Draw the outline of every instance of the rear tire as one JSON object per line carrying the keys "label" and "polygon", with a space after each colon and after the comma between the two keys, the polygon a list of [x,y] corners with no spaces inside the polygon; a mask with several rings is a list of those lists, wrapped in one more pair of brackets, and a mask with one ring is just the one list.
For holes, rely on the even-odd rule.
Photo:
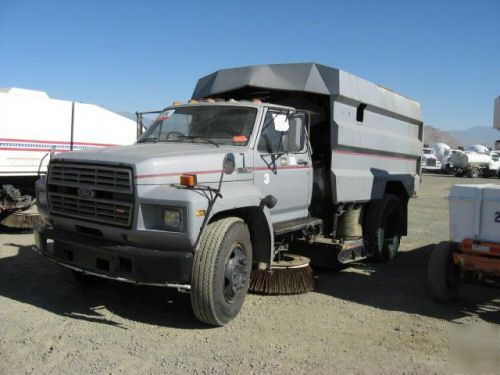
{"label": "rear tire", "polygon": [[472,178],[476,178],[480,177],[480,172],[479,168],[475,167],[471,167],[468,171],[468,177]]}
{"label": "rear tire", "polygon": [[208,224],[202,236],[200,246],[194,256],[194,260],[191,283],[191,301],[194,314],[199,321],[215,326],[223,326],[237,316],[243,304],[249,287],[252,262],[252,249],[249,231],[244,221],[236,217],[227,217]]}
{"label": "rear tire", "polygon": [[456,251],[457,247],[456,243],[450,242],[442,242],[436,245],[435,245],[430,257],[427,272],[427,280],[428,288],[434,300],[441,302],[449,302],[457,298],[461,283],[460,276],[460,269],[453,261],[452,254]]}
{"label": "rear tire", "polygon": [[364,229],[365,244],[368,255],[368,259],[375,261],[386,262],[391,261],[395,256],[399,248],[402,230],[401,231],[402,222],[404,219],[402,204],[401,200],[396,196],[391,194],[386,194],[382,199],[372,201],[369,206]]}

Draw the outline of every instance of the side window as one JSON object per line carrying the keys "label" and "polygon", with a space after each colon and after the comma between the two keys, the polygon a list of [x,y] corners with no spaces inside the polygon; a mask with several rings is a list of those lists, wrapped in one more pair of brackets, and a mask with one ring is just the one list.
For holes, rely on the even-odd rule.
{"label": "side window", "polygon": [[288,120],[283,119],[284,114],[272,111],[268,111],[265,118],[258,144],[258,151],[265,153],[277,153],[288,152],[288,131],[282,131],[276,130],[276,126],[279,130],[281,124],[288,123]]}

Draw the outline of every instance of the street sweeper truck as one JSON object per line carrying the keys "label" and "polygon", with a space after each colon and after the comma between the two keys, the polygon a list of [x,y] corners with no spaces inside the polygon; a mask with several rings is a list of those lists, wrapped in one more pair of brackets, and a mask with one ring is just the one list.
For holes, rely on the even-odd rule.
{"label": "street sweeper truck", "polygon": [[80,150],[89,150],[105,146],[131,144],[136,140],[136,123],[130,119],[95,105],[54,99],[49,97],[46,92],[17,88],[0,88],[0,221],[2,225],[10,227],[29,227],[33,218],[37,217],[36,210],[31,209],[33,198],[35,181],[38,175],[46,172],[50,152],[59,153]]}
{"label": "street sweeper truck", "polygon": [[384,262],[394,258],[408,226],[408,200],[416,195],[420,182],[423,124],[419,104],[390,90],[340,70],[313,63],[254,66],[221,70],[200,79],[188,103],[175,103],[159,112],[157,117],[135,145],[61,154],[51,158],[48,175],[37,182],[38,207],[45,221],[35,229],[36,248],[41,254],[71,269],[78,281],[89,284],[105,278],[135,283],[171,287],[190,293],[193,311],[197,319],[212,325],[225,325],[239,313],[248,290],[266,294],[286,294],[306,292],[313,289],[314,281],[308,258],[290,253],[295,245],[323,244],[343,263],[366,258]]}

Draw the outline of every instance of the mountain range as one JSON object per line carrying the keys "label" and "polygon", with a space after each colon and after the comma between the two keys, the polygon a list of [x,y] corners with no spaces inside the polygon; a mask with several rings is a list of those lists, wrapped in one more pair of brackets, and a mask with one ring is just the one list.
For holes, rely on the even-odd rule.
{"label": "mountain range", "polygon": [[493,147],[496,140],[500,140],[500,131],[497,130],[491,127],[483,127],[477,126],[462,130],[453,130],[447,131],[431,126],[426,125],[424,129],[424,143],[427,144],[442,142],[448,144],[451,148],[456,148],[459,146],[477,144],[481,144],[487,147]]}

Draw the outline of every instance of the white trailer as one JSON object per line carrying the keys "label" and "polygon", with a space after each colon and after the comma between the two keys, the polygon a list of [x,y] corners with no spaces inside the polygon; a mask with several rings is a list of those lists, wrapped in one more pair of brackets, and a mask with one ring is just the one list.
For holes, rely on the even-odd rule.
{"label": "white trailer", "polygon": [[[108,146],[132,144],[136,139],[137,132],[135,121],[98,106],[91,104],[52,99],[44,92],[14,88],[0,89],[0,176],[37,176],[41,159],[52,150],[56,152],[66,152],[76,150],[85,150]],[[45,172],[48,161],[46,157],[40,171]]]}
{"label": "white trailer", "polygon": [[[29,194],[33,193],[35,179],[38,174],[46,172],[50,152],[60,153],[81,150],[89,150],[108,146],[132,144],[137,139],[137,122],[96,105],[53,99],[50,99],[46,92],[16,88],[0,88],[0,216],[1,224],[21,228],[29,228],[33,222],[26,219],[31,210],[23,211],[30,207],[33,201]],[[20,214],[9,215],[16,212]]]}

